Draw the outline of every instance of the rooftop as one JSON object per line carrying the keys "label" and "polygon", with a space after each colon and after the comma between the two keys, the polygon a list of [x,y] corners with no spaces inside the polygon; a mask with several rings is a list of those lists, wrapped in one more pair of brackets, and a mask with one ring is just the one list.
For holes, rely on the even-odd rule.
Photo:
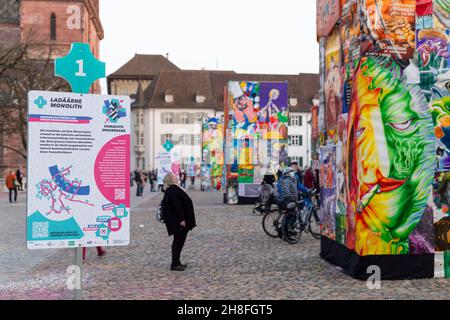
{"label": "rooftop", "polygon": [[135,56],[113,73],[108,76],[108,78],[148,78],[153,79],[162,70],[180,70],[176,65],[171,62],[165,57],[162,55],[135,54]]}
{"label": "rooftop", "polygon": [[[297,106],[290,109],[300,112],[309,112],[312,104],[312,100],[319,90],[319,74],[283,75],[251,74],[242,74],[231,71],[180,70],[164,70],[159,73],[156,78],[152,81],[151,85],[144,90],[140,87],[135,97],[140,97],[132,107],[157,108],[196,108],[201,107],[214,109],[222,112],[224,103],[224,89],[229,81],[268,81],[277,82],[288,81],[289,97],[297,99]],[[198,95],[204,97],[204,101],[200,103],[197,99]],[[173,101],[166,100],[166,95],[172,95]]]}

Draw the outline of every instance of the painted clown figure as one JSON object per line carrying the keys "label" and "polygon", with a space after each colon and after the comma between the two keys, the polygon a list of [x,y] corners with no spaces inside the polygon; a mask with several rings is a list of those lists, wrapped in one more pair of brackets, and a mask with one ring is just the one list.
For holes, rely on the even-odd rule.
{"label": "painted clown figure", "polygon": [[347,246],[353,247],[359,255],[374,255],[405,254],[409,253],[409,237],[419,222],[426,207],[433,179],[434,153],[433,122],[424,96],[417,86],[408,84],[400,75],[400,69],[390,58],[374,57],[366,57],[361,59],[359,67],[355,75],[353,97],[348,120],[348,140],[347,151],[348,157],[347,208],[353,208],[352,216],[348,218],[349,225],[355,228],[356,235]]}
{"label": "painted clown figure", "polygon": [[240,138],[242,135],[253,134],[256,132],[257,112],[255,111],[253,103],[251,99],[245,95],[241,87],[240,86],[239,82],[229,82],[228,89],[231,94],[233,98],[233,112],[236,129],[236,134],[235,138]]}

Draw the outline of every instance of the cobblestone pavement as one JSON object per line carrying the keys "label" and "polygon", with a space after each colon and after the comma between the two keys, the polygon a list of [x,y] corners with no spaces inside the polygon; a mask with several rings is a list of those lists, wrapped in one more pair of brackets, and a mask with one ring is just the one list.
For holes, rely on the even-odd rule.
{"label": "cobblestone pavement", "polygon": [[[106,257],[96,257],[94,248],[89,250],[88,260],[84,265],[84,299],[450,299],[450,281],[446,279],[433,279],[398,281],[383,281],[381,290],[368,290],[365,282],[352,279],[318,257],[320,242],[305,234],[298,245],[290,245],[279,240],[270,238],[263,233],[261,226],[261,216],[250,216],[251,206],[228,206],[222,204],[222,195],[218,193],[205,193],[189,191],[195,203],[198,227],[189,234],[181,260],[189,266],[184,272],[169,272],[171,239],[167,235],[164,225],[155,221],[154,212],[162,196],[157,192],[137,203],[132,211],[132,244],[125,248],[108,248]],[[26,274],[0,287],[0,299],[71,299],[74,294],[65,288],[65,270],[72,262],[72,254],[61,249],[30,267]]]}

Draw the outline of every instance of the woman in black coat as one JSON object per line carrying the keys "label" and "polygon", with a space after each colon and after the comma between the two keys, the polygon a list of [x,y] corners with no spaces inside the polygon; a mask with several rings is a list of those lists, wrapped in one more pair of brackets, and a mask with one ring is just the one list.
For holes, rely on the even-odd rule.
{"label": "woman in black coat", "polygon": [[162,210],[164,219],[169,236],[173,235],[174,237],[172,245],[172,257],[171,270],[182,271],[188,266],[181,263],[180,257],[188,232],[193,229],[196,225],[194,209],[192,201],[185,191],[180,186],[179,188],[177,177],[172,173],[168,173],[164,179],[164,197],[162,201]]}

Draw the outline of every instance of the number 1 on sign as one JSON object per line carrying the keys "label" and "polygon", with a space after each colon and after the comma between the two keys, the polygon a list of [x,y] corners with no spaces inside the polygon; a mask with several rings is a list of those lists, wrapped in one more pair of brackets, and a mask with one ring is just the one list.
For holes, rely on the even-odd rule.
{"label": "number 1 on sign", "polygon": [[75,73],[76,76],[86,77],[86,72],[85,74],[83,70],[84,62],[81,58],[80,60],[77,60],[76,63],[77,63],[79,68],[78,72]]}

